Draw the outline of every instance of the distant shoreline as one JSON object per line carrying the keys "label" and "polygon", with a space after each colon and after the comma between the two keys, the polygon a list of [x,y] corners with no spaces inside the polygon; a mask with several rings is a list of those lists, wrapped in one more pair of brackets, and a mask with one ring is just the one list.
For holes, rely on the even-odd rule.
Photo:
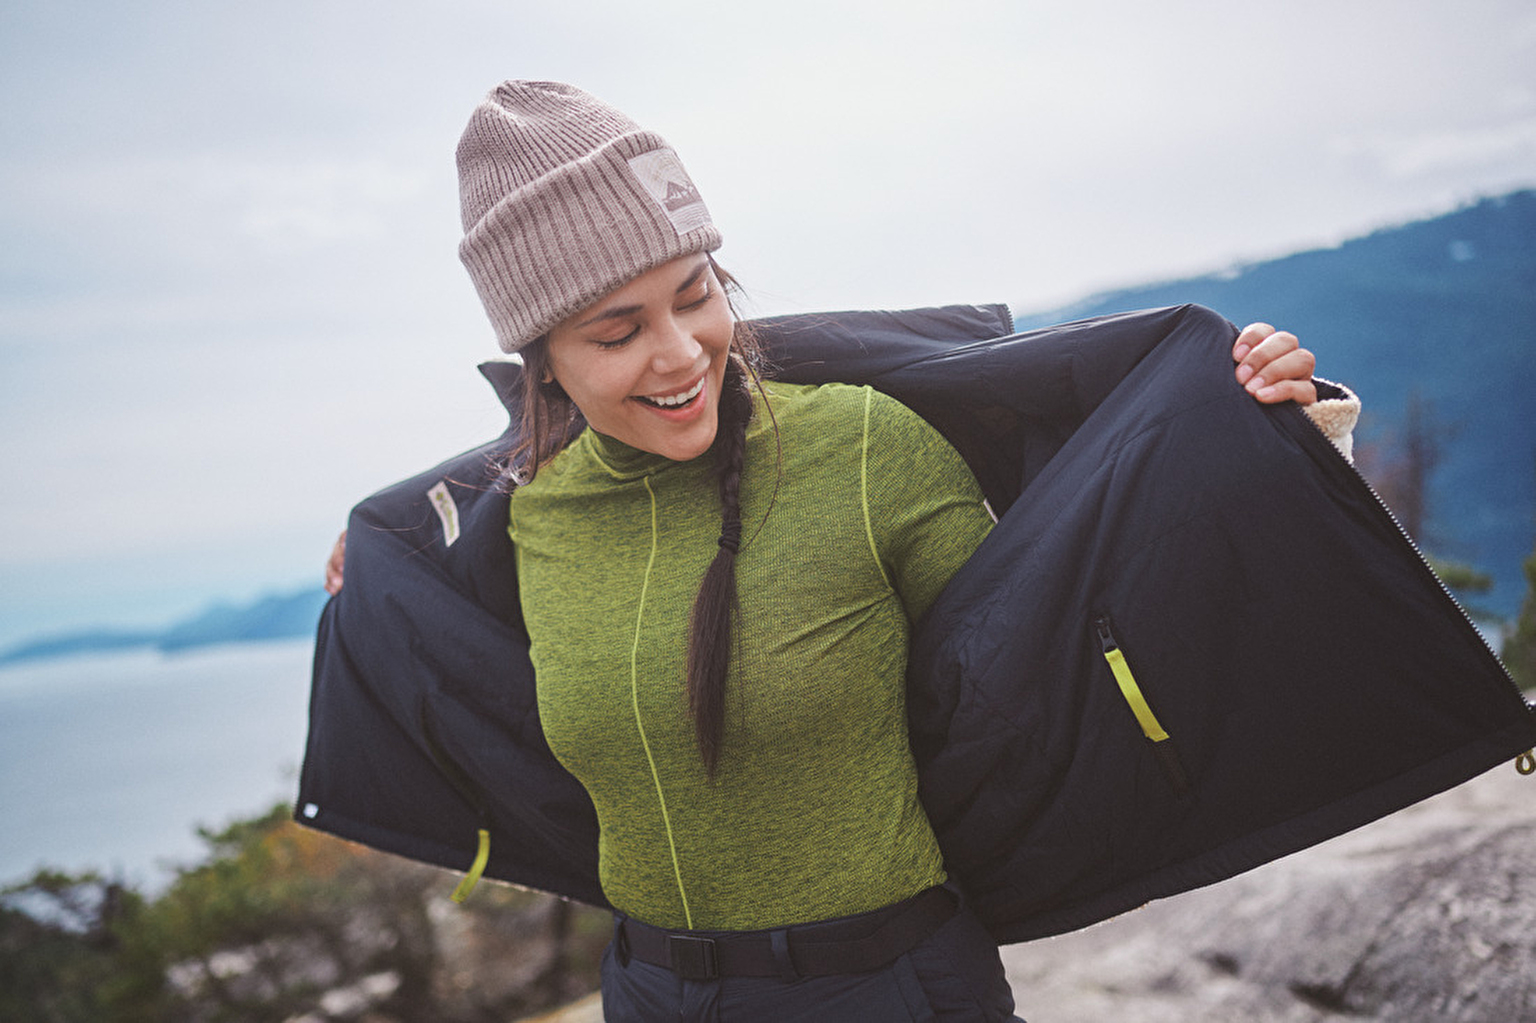
{"label": "distant shoreline", "polygon": [[88,654],[115,653],[148,648],[166,653],[234,643],[248,643],[295,639],[314,635],[321,609],[329,598],[321,588],[307,587],[284,594],[268,594],[246,604],[215,603],[195,614],[163,628],[127,630],[101,627],[41,635],[12,645],[0,653],[0,669],[13,665]]}

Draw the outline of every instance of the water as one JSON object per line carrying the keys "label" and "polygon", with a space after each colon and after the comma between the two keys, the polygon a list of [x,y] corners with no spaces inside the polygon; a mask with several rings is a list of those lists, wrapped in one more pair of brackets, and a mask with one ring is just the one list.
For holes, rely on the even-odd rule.
{"label": "water", "polygon": [[26,878],[41,865],[70,871],[99,870],[151,889],[164,884],[173,866],[199,861],[206,849],[194,830],[200,825],[217,828],[292,797],[304,744],[312,642],[290,641],[221,647],[173,655],[145,652],[71,658],[0,669],[0,885]]}

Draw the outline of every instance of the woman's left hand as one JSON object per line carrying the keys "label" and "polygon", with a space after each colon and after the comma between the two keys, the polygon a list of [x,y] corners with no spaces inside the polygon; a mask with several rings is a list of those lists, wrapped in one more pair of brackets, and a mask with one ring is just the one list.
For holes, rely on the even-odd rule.
{"label": "woman's left hand", "polygon": [[345,552],[347,531],[344,529],[340,534],[327,561],[324,572],[324,587],[327,593],[333,596],[340,592],[343,585]]}
{"label": "woman's left hand", "polygon": [[1316,389],[1311,380],[1316,362],[1314,354],[1302,347],[1294,334],[1277,330],[1267,323],[1257,322],[1244,327],[1236,340],[1232,353],[1236,366],[1236,379],[1257,400],[1263,403],[1276,403],[1292,400],[1303,406],[1317,401]]}

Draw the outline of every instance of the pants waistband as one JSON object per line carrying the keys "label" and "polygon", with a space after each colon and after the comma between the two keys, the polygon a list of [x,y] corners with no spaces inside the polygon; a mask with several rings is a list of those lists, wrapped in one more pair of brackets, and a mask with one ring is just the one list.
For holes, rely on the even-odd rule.
{"label": "pants waistband", "polygon": [[669,969],[685,980],[706,980],[732,976],[795,978],[864,972],[882,968],[924,940],[958,910],[958,892],[942,884],[880,910],[837,919],[766,930],[730,932],[674,931],[649,925],[616,913],[614,952],[622,966],[632,959]]}

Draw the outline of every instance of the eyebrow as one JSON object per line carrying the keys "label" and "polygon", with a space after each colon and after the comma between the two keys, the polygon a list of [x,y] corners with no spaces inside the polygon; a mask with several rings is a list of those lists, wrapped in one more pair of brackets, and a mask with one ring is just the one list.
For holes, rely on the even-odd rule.
{"label": "eyebrow", "polygon": [[[641,305],[635,304],[607,309],[594,316],[575,325],[576,329],[582,329],[603,321],[620,318],[634,314],[643,309]],[[707,258],[700,261],[689,275],[675,290],[674,295],[680,295],[697,283],[708,268],[709,262]]]}

